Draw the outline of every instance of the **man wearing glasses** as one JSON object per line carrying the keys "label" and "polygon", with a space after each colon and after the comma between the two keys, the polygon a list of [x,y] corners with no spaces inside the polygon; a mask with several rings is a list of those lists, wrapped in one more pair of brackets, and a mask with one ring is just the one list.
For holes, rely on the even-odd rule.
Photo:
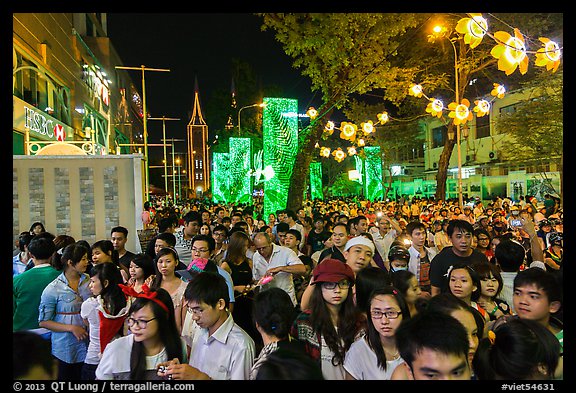
{"label": "man wearing glasses", "polygon": [[273,243],[269,235],[265,232],[259,232],[255,236],[253,241],[256,249],[253,259],[253,279],[257,281],[266,276],[272,276],[275,278],[269,283],[262,286],[263,290],[273,287],[277,287],[282,289],[288,293],[295,307],[297,302],[293,280],[293,274],[306,275],[306,268],[295,252],[287,247],[278,245]]}

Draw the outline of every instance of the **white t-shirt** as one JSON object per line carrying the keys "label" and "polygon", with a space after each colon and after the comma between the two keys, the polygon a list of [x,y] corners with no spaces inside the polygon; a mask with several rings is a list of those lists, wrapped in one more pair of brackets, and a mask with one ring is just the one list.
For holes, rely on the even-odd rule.
{"label": "white t-shirt", "polygon": [[98,307],[99,303],[96,297],[90,297],[82,303],[80,313],[82,318],[87,320],[89,325],[89,343],[86,356],[84,363],[95,365],[100,362],[100,318],[98,312]]}
{"label": "white t-shirt", "polygon": [[[297,264],[303,264],[302,262],[295,252],[287,247],[274,244],[272,244],[273,248],[269,262],[258,252],[254,253],[252,274],[255,281],[257,281],[264,276],[269,269],[282,266],[289,266]],[[292,273],[281,272],[274,275],[274,279],[262,287],[262,291],[272,287],[277,287],[282,289],[287,292],[290,296],[294,305],[297,305]]]}
{"label": "white t-shirt", "polygon": [[[107,345],[105,349],[99,364],[96,370],[96,380],[125,380],[129,379],[131,370],[130,365],[131,352],[134,341],[132,333],[130,335],[118,338]],[[157,365],[168,360],[165,348],[161,352],[152,356],[146,356],[146,369],[150,379],[156,379]],[[185,344],[182,340],[183,353],[184,357],[186,353]]]}
{"label": "white t-shirt", "polygon": [[321,368],[323,376],[325,380],[345,380],[346,376],[344,367],[342,364],[335,366],[333,365],[332,360],[334,356],[334,352],[329,348],[325,340],[323,334],[321,337]]}
{"label": "white t-shirt", "polygon": [[386,371],[379,367],[376,355],[370,347],[364,336],[354,342],[346,354],[344,363],[344,367],[349,374],[358,380],[390,380],[393,372],[396,367],[405,361],[399,356],[396,360],[386,361]]}

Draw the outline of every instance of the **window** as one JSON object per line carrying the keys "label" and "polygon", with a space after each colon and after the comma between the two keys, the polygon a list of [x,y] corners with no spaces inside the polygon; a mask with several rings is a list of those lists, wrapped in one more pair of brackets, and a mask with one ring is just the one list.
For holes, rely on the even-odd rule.
{"label": "window", "polygon": [[443,126],[437,127],[432,129],[432,148],[436,148],[439,147],[444,146],[447,136],[447,131],[448,129],[446,125],[441,125]]}
{"label": "window", "polygon": [[476,138],[482,138],[490,136],[490,116],[489,114],[481,117],[476,117]]}

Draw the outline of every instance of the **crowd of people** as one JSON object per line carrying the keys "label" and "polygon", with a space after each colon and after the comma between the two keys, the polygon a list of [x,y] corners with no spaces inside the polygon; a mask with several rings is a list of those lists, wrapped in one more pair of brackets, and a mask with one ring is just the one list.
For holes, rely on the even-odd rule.
{"label": "crowd of people", "polygon": [[[109,238],[90,243],[70,236],[48,232],[40,222],[20,234],[13,261],[13,316],[15,379],[102,380],[251,380],[274,379],[345,380],[410,380],[431,379],[504,380],[563,380],[563,213],[559,203],[551,204],[528,195],[515,199],[496,197],[485,205],[478,199],[466,199],[462,207],[457,200],[400,197],[395,201],[370,201],[351,198],[305,201],[298,210],[284,209],[263,216],[262,204],[223,204],[195,199],[177,206],[156,201],[146,204],[142,216],[143,226],[154,234],[143,243],[142,252],[126,250],[129,231],[123,226],[112,227]],[[47,350],[39,350],[35,361],[28,352],[26,365],[19,360],[26,342],[49,347],[50,359],[45,359]]]}

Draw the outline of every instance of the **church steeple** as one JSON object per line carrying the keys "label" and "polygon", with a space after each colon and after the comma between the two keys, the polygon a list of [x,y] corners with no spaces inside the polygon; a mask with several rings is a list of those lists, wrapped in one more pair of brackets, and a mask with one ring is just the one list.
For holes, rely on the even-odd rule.
{"label": "church steeple", "polygon": [[195,77],[194,90],[194,100],[192,113],[189,125],[206,125],[206,122],[204,121],[200,104],[199,91],[198,82],[197,77]]}
{"label": "church steeple", "polygon": [[[231,86],[231,110],[235,110],[237,105],[236,100],[236,93],[234,80],[232,77]],[[229,113],[227,121],[225,128],[226,130],[230,130],[234,128],[236,126],[234,126],[231,113]]]}
{"label": "church steeple", "polygon": [[191,117],[187,127],[188,169],[188,178],[191,189],[190,194],[197,198],[202,196],[207,192],[210,187],[210,161],[208,141],[208,127],[203,117],[200,103],[198,81],[195,76],[194,93],[194,102]]}

